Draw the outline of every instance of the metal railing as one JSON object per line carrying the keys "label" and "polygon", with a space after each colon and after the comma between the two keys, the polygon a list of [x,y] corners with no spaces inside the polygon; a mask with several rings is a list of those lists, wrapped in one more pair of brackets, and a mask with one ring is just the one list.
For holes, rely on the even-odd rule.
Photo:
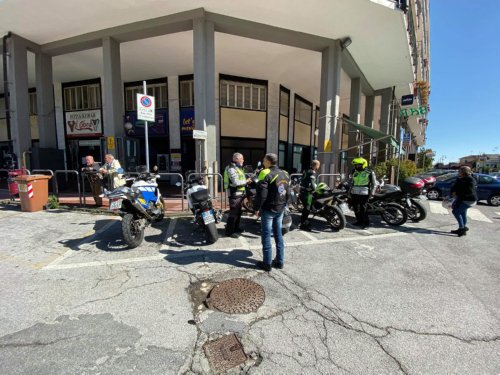
{"label": "metal railing", "polygon": [[[342,175],[338,173],[328,174],[327,173],[323,173],[318,175],[318,181],[319,181],[321,177],[326,176],[326,177],[330,177],[330,181],[329,181],[328,185],[332,185],[333,177],[339,177],[341,180],[342,176]],[[335,187],[335,185],[331,186],[334,187]]]}
{"label": "metal railing", "polygon": [[[192,173],[187,176],[187,181],[189,182],[191,176],[203,176],[207,177],[212,176],[216,176],[220,177],[221,184],[223,182],[223,178],[222,174],[218,173],[202,173],[194,172],[196,173]],[[222,208],[222,204],[224,204],[224,209],[227,209],[227,192],[223,190],[225,189],[221,186],[220,193],[221,208]],[[224,196],[225,194],[225,198],[224,200]]]}
{"label": "metal railing", "polygon": [[[54,173],[52,170],[48,169],[35,169],[31,171],[34,174],[38,173],[45,174],[48,172],[51,176],[54,177]],[[53,178],[51,179],[51,180],[53,192],[54,194],[57,190],[57,183],[55,179]]]}
{"label": "metal railing", "polygon": [[55,186],[56,188],[55,194],[59,201],[59,192],[57,175],[62,173],[66,174],[66,176],[69,174],[75,174],[77,183],[80,206],[82,206],[82,194],[79,176],[80,176],[79,172],[75,170],[57,170],[55,171],[54,172],[54,178],[56,182]]}

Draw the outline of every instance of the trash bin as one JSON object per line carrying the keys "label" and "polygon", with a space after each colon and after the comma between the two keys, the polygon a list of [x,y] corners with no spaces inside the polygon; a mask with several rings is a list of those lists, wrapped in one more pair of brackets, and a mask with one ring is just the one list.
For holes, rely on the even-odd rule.
{"label": "trash bin", "polygon": [[8,186],[9,194],[13,200],[15,196],[19,193],[18,186],[17,182],[14,179],[19,176],[24,175],[26,175],[26,171],[25,168],[21,168],[23,169],[17,169],[9,170],[8,175]]}
{"label": "trash bin", "polygon": [[18,183],[19,194],[21,202],[21,209],[25,212],[33,212],[43,210],[44,206],[48,203],[48,180],[53,176],[43,175],[22,175],[13,179]]}

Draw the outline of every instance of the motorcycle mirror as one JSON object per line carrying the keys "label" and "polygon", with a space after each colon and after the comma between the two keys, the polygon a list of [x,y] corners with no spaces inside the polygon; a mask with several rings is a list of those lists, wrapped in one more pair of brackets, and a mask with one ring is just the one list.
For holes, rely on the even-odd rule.
{"label": "motorcycle mirror", "polygon": [[175,184],[178,188],[179,187],[182,185],[180,182],[176,182]]}
{"label": "motorcycle mirror", "polygon": [[257,168],[261,167],[262,164],[260,160],[257,164]]}
{"label": "motorcycle mirror", "polygon": [[156,172],[158,171],[158,167],[156,165],[153,167],[153,171]]}

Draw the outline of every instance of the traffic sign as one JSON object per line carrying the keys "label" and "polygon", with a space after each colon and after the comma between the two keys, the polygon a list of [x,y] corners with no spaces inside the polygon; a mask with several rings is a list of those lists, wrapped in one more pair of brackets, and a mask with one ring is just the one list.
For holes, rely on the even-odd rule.
{"label": "traffic sign", "polygon": [[137,119],[150,122],[155,122],[155,97],[137,93],[136,97],[137,99]]}
{"label": "traffic sign", "polygon": [[206,140],[207,138],[207,131],[199,130],[193,130],[193,139],[199,139]]}

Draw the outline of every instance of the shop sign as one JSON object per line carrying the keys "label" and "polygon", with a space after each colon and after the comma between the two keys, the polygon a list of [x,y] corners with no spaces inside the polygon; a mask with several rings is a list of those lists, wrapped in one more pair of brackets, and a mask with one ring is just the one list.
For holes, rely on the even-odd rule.
{"label": "shop sign", "polygon": [[183,136],[192,136],[192,133],[195,128],[194,108],[190,107],[192,108],[181,108],[180,111],[181,134]]}
{"label": "shop sign", "polygon": [[137,104],[137,119],[150,122],[155,122],[155,97],[142,94],[136,94]]}
{"label": "shop sign", "polygon": [[405,108],[400,110],[400,115],[406,117],[412,116],[416,116],[425,115],[427,112],[427,107],[425,106],[418,106],[420,107]]}
{"label": "shop sign", "polygon": [[68,138],[73,138],[93,136],[98,136],[102,135],[102,129],[101,112],[100,108],[95,110],[88,110],[82,111],[66,112],[65,115],[66,133]]}
{"label": "shop sign", "polygon": [[414,96],[411,94],[407,95],[402,96],[401,103],[402,106],[411,105],[413,104]]}

